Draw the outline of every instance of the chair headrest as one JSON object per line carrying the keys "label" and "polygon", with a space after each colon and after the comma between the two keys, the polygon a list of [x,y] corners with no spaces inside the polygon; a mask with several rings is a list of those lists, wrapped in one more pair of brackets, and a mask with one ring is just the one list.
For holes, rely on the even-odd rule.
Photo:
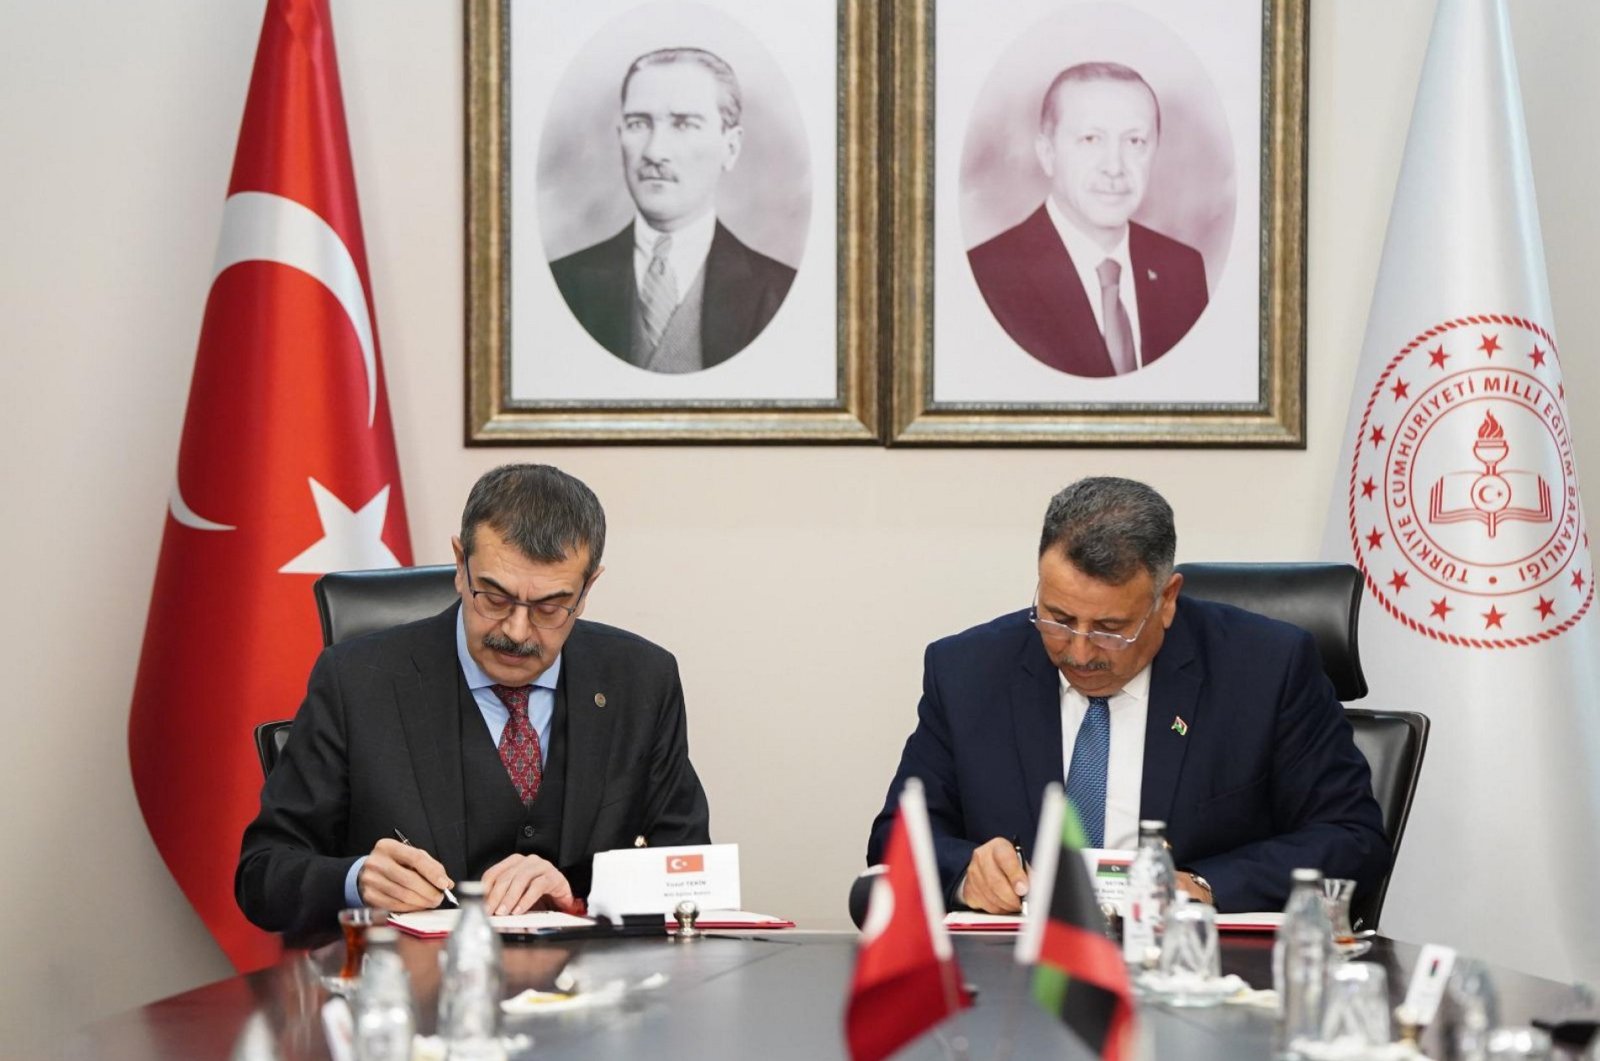
{"label": "chair headrest", "polygon": [[438,613],[458,597],[454,584],[455,565],[434,565],[405,568],[327,573],[318,579],[313,588],[321,621],[324,646],[332,645],[357,636],[424,618]]}
{"label": "chair headrest", "polygon": [[1360,664],[1358,632],[1359,612],[1364,586],[1361,572],[1352,565],[1336,563],[1186,563],[1175,567],[1184,577],[1180,595],[1228,604],[1301,627],[1313,635],[1326,673],[1341,701],[1358,700],[1369,690]]}

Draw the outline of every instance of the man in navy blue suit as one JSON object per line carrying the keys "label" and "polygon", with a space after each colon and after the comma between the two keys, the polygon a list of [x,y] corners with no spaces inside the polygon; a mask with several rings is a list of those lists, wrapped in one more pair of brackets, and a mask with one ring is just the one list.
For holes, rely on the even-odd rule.
{"label": "man in navy blue suit", "polygon": [[1164,819],[1182,890],[1228,911],[1281,909],[1292,869],[1309,865],[1358,882],[1358,894],[1378,883],[1391,860],[1368,769],[1308,632],[1233,607],[1181,597],[1182,576],[1173,572],[1176,537],[1171,507],[1150,487],[1121,478],[1088,478],[1072,484],[1051,499],[1041,536],[1035,605],[934,643],[927,650],[919,717],[868,843],[868,862],[880,862],[904,779],[918,776],[924,784],[946,903],[1000,914],[1017,911],[1028,879],[1012,844],[1032,845],[1045,785],[1064,782],[1093,847],[1133,848],[1139,819]]}

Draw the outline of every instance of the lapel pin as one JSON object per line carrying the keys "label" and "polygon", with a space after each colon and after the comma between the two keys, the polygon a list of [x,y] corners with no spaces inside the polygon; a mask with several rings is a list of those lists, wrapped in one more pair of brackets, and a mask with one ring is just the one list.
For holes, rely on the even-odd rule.
{"label": "lapel pin", "polygon": [[596,693],[594,696],[594,706],[603,708],[606,704],[606,696],[602,693]]}
{"label": "lapel pin", "polygon": [[1157,281],[1158,279],[1158,274],[1156,270],[1152,269],[1147,269],[1147,279],[1152,282]]}
{"label": "lapel pin", "polygon": [[1179,716],[1175,716],[1170,730],[1177,732],[1181,736],[1186,736],[1189,728],[1187,723]]}

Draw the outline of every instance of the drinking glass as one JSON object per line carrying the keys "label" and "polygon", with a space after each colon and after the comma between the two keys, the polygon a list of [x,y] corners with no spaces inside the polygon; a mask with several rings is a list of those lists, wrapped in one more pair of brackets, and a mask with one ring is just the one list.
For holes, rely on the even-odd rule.
{"label": "drinking glass", "polygon": [[[386,924],[389,915],[387,911],[363,907],[342,909],[338,915],[345,946],[344,961],[336,978],[326,978],[341,982],[338,987],[350,987],[360,977],[366,948],[366,933],[371,926]],[[329,988],[337,990],[332,984]]]}
{"label": "drinking glass", "polygon": [[1505,1027],[1496,1029],[1489,1033],[1487,1057],[1488,1061],[1548,1061],[1552,1056],[1552,1041],[1548,1033],[1538,1028],[1526,1027]]}
{"label": "drinking glass", "polygon": [[1355,880],[1336,878],[1323,878],[1323,901],[1332,926],[1332,938],[1335,951],[1344,958],[1353,958],[1365,953],[1372,947],[1370,940],[1356,938],[1350,921],[1350,906],[1356,885]]}
{"label": "drinking glass", "polygon": [[1345,962],[1330,966],[1325,979],[1320,1039],[1325,1043],[1341,1042],[1363,1047],[1388,1045],[1392,1037],[1386,973],[1383,967],[1371,963]]}
{"label": "drinking glass", "polygon": [[1173,903],[1166,916],[1161,947],[1159,969],[1165,988],[1161,1000],[1175,1006],[1209,1006],[1218,1004],[1223,997],[1215,990],[1220,976],[1220,957],[1215,908],[1211,904],[1190,901]]}

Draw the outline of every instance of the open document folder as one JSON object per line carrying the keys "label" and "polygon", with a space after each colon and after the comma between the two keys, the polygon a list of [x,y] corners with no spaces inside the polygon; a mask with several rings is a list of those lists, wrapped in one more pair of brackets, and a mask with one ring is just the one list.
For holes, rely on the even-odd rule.
{"label": "open document folder", "polygon": [[[557,934],[563,930],[589,928],[596,926],[596,920],[555,911],[533,911],[526,914],[490,917],[490,922],[498,931],[525,935],[546,933]],[[763,914],[733,910],[709,910],[702,913],[694,924],[698,930],[771,930],[794,928],[794,922]],[[438,909],[426,911],[391,915],[388,923],[399,930],[417,938],[433,939],[447,937],[454,928],[461,912],[455,909]],[[664,924],[674,927],[677,921],[670,915],[665,915]]]}
{"label": "open document folder", "polygon": [[[971,911],[957,911],[946,914],[945,925],[950,931],[971,932],[1014,932],[1019,930],[1023,919],[1018,915],[1000,915]],[[1245,913],[1217,914],[1216,921],[1218,930],[1228,932],[1274,932],[1282,922],[1283,914],[1276,912],[1250,912]]]}

